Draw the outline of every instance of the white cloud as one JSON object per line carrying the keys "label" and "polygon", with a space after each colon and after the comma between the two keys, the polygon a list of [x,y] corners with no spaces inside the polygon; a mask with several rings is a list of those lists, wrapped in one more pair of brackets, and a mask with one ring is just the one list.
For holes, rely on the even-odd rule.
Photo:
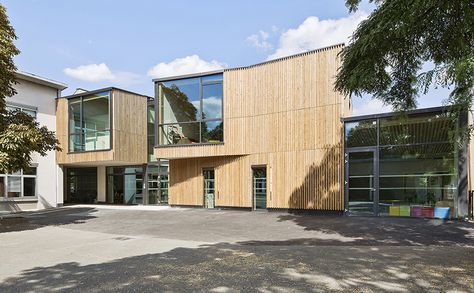
{"label": "white cloud", "polygon": [[130,72],[124,71],[119,71],[111,70],[104,62],[99,64],[94,64],[82,65],[75,68],[65,68],[63,72],[67,75],[80,80],[90,82],[108,82],[114,85],[125,87],[141,83],[145,80],[144,76]]}
{"label": "white cloud", "polygon": [[[273,46],[268,40],[270,36],[270,34],[269,33],[262,30],[260,30],[257,34],[253,34],[248,37],[247,36],[246,42],[250,45],[257,48],[265,50],[269,50],[273,48]],[[278,29],[276,27],[272,27],[272,31],[274,32]]]}
{"label": "white cloud", "polygon": [[157,64],[150,69],[147,74],[151,77],[155,78],[162,77],[167,77],[195,73],[210,71],[221,69],[225,67],[225,64],[215,60],[209,61],[209,62],[202,59],[197,55],[192,55],[182,58],[178,58],[168,63],[163,62]]}
{"label": "white cloud", "polygon": [[368,14],[363,11],[357,11],[359,12],[337,19],[333,19],[321,20],[317,17],[313,16],[309,17],[301,24],[296,28],[289,29],[280,36],[279,44],[275,52],[268,57],[268,60],[295,54],[343,42],[347,43],[352,34],[360,22],[367,18]]}
{"label": "white cloud", "polygon": [[94,64],[82,65],[75,68],[65,68],[63,72],[67,75],[80,80],[92,82],[105,81],[110,81],[115,79],[116,77],[104,62],[99,64]]}

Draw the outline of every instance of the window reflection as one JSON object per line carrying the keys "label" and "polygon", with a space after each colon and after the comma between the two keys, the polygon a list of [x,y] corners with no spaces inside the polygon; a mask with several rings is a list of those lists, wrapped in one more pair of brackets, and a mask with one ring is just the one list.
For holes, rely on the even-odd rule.
{"label": "window reflection", "polygon": [[376,146],[377,142],[377,127],[376,120],[363,120],[365,121],[350,122],[345,124],[345,139],[346,147]]}
{"label": "window reflection", "polygon": [[206,122],[202,122],[201,125],[201,131],[202,135],[201,140],[203,142],[222,142],[223,140],[223,122],[221,121],[208,121]]}
{"label": "window reflection", "polygon": [[[458,171],[457,166],[458,148],[454,138],[457,122],[440,111],[422,114],[410,115],[398,115],[345,123],[345,142],[349,152],[361,152],[354,147],[372,147],[374,151],[378,149],[377,163],[379,172],[375,175],[378,180],[378,210],[380,215],[447,218],[456,216],[456,207],[458,188]],[[349,199],[363,186],[368,186],[367,178],[359,178],[349,161],[348,179],[349,187]],[[379,145],[377,145],[377,123],[379,123]],[[352,190],[355,185],[356,190]]]}
{"label": "window reflection", "polygon": [[160,114],[158,143],[161,145],[184,144],[195,144],[200,143],[223,142],[223,136],[222,103],[223,97],[222,78],[223,74],[214,74],[206,76],[161,82],[157,86],[159,101],[158,100]]}
{"label": "window reflection", "polygon": [[78,151],[104,150],[110,148],[110,124],[109,101],[109,92],[105,92],[96,94],[72,99],[68,100],[69,106],[69,151],[73,152]]}

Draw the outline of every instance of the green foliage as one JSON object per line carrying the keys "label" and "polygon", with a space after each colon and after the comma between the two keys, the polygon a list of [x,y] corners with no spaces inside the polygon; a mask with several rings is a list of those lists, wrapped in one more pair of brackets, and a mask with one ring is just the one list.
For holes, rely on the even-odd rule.
{"label": "green foliage", "polygon": [[[341,51],[342,65],[336,78],[335,89],[347,95],[357,95],[370,94],[386,104],[392,105],[395,110],[408,110],[416,107],[418,94],[426,92],[431,85],[453,88],[446,102],[455,106],[454,111],[471,109],[474,87],[474,1],[470,0],[370,0],[378,6],[367,20],[363,21],[353,35],[350,44]],[[350,11],[355,11],[361,0],[347,0],[346,4]],[[435,64],[433,69],[420,73],[423,64],[428,62]]]}
{"label": "green foliage", "polygon": [[46,155],[48,151],[59,149],[57,146],[58,142],[53,132],[48,130],[45,126],[41,126],[34,118],[23,112],[17,110],[15,111],[6,111],[2,114],[4,123],[0,125],[0,170],[8,172],[14,172],[20,169],[27,169],[31,160],[31,154],[35,152],[42,156]]}
{"label": "green foliage", "polygon": [[14,41],[17,37],[13,28],[10,24],[9,20],[6,14],[6,10],[4,6],[0,4],[0,112],[5,111],[5,98],[8,97],[13,96],[16,92],[12,85],[15,83],[15,77],[14,72],[16,71],[16,67],[13,61],[13,57],[21,52],[14,46]]}
{"label": "green foliage", "polygon": [[0,172],[7,172],[11,173],[22,169],[27,169],[31,160],[31,154],[35,152],[42,156],[46,155],[47,151],[59,149],[58,142],[53,133],[45,127],[40,125],[35,119],[24,113],[19,111],[7,111],[5,107],[5,99],[16,94],[14,87],[15,81],[15,74],[16,68],[12,58],[20,52],[15,46],[13,41],[17,39],[13,28],[10,24],[4,7],[0,4]]}

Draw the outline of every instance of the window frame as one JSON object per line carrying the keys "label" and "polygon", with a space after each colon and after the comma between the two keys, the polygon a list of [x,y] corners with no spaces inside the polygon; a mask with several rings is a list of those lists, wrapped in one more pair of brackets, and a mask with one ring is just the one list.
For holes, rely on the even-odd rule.
{"label": "window frame", "polygon": [[33,116],[29,115],[35,120],[37,119],[38,112],[38,108],[34,106],[32,106],[16,103],[10,102],[6,102],[6,108],[8,111],[12,111],[7,108],[14,108],[13,111],[18,110],[19,110],[26,113],[26,111],[33,112],[34,112],[35,115]]}
{"label": "window frame", "polygon": [[[113,149],[113,94],[113,90],[104,90],[102,91],[87,93],[86,95],[74,96],[67,99],[68,103],[67,120],[68,118],[68,133],[67,137],[68,141],[68,147],[67,154],[95,152],[109,151]],[[109,147],[104,149],[84,150],[71,150],[71,137],[78,135],[80,136],[81,144],[85,146],[85,138],[86,132],[84,131],[85,127],[83,118],[84,98],[87,98],[91,96],[103,94],[107,93],[108,98],[108,102],[109,128],[105,131],[109,131]],[[70,103],[73,99],[79,99],[80,109],[80,119],[79,117],[80,125],[80,131],[71,133]],[[96,133],[99,131],[95,131]]]}
{"label": "window frame", "polygon": [[[224,137],[224,119],[224,74],[222,70],[218,72],[211,72],[204,74],[189,75],[166,79],[155,79],[155,90],[156,96],[154,100],[155,110],[155,117],[156,121],[155,125],[155,148],[180,147],[206,145],[225,144]],[[173,122],[161,123],[162,118],[161,103],[162,100],[161,95],[161,87],[163,83],[187,79],[191,78],[199,78],[199,95],[200,107],[198,110],[198,120],[196,121]],[[160,144],[163,126],[171,125],[190,124],[193,123],[199,123],[199,143],[175,144]],[[222,88],[221,118],[203,119],[203,86],[214,84],[221,84]],[[223,125],[223,132],[222,141],[218,142],[203,142],[202,138],[203,134],[202,129],[202,122],[221,122]],[[221,75],[220,79],[212,79],[208,81],[204,80],[205,78],[214,75]]]}
{"label": "window frame", "polygon": [[[16,200],[20,199],[25,200],[31,199],[32,200],[37,200],[38,196],[38,186],[37,182],[38,172],[38,166],[34,165],[29,167],[34,168],[36,168],[36,171],[34,175],[32,175],[24,174],[24,169],[20,170],[17,174],[12,174],[0,173],[0,178],[4,178],[4,186],[5,184],[4,194],[0,194],[0,199],[7,200]],[[8,197],[8,185],[10,178],[20,178],[20,196],[16,197]],[[32,196],[25,196],[24,193],[24,179],[27,178],[33,178],[35,183],[34,189],[34,195]]]}

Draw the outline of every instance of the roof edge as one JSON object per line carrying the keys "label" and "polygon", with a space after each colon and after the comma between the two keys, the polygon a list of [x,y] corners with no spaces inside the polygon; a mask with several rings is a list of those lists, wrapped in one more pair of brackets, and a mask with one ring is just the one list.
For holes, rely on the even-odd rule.
{"label": "roof edge", "polygon": [[152,79],[153,82],[170,81],[179,79],[196,77],[225,72],[235,70],[245,69],[263,65],[270,63],[277,62],[306,55],[323,51],[331,50],[337,48],[341,48],[346,45],[343,43],[339,43],[327,46],[295,54],[266,61],[259,63],[244,66],[225,68],[218,70],[202,72],[180,75],[165,77],[163,77]]}
{"label": "roof edge", "polygon": [[345,46],[345,43],[340,43],[332,45],[331,45],[299,53],[274,59],[250,65],[224,69],[224,71],[228,71],[246,69],[271,63],[277,62],[302,56],[320,52],[330,50],[337,48],[341,48]]}
{"label": "roof edge", "polygon": [[57,89],[59,90],[63,90],[67,88],[68,86],[67,84],[50,79],[36,75],[34,74],[19,70],[18,69],[15,73],[16,78],[25,80],[39,84],[52,87]]}
{"label": "roof edge", "polygon": [[352,122],[370,119],[374,119],[381,118],[390,117],[400,113],[404,113],[408,115],[412,115],[428,113],[435,112],[441,112],[446,111],[450,109],[449,105],[445,106],[442,106],[423,108],[416,109],[404,111],[396,111],[379,113],[356,116],[353,116],[343,117],[340,119],[344,122]]}
{"label": "roof edge", "polygon": [[107,88],[102,88],[94,90],[91,90],[84,92],[70,95],[58,97],[58,99],[63,99],[61,98],[69,99],[71,98],[85,96],[94,94],[106,91],[110,91],[115,90],[127,93],[144,97],[148,99],[153,99],[153,97],[123,89],[115,87],[105,87]]}

